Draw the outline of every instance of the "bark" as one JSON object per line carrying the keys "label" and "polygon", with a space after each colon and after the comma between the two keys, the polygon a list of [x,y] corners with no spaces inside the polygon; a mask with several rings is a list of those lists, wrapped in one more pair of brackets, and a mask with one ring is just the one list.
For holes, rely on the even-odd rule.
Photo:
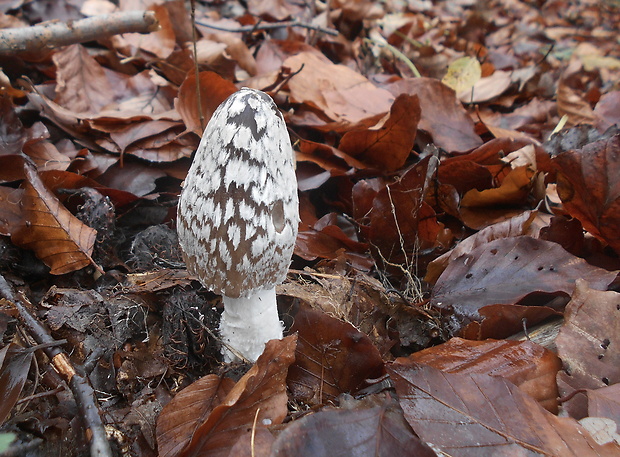
{"label": "bark", "polygon": [[0,55],[11,55],[29,52],[35,52],[56,47],[63,46],[106,38],[113,35],[125,33],[147,33],[159,29],[159,24],[153,11],[131,11],[91,17],[77,21],[61,22],[49,22],[29,27],[6,29],[0,30]]}

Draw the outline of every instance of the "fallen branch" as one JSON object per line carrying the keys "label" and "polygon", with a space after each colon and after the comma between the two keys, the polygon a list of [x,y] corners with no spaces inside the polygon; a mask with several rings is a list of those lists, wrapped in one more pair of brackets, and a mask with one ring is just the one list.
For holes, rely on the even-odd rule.
{"label": "fallen branch", "polygon": [[85,435],[90,445],[90,455],[100,457],[113,457],[106,435],[106,431],[99,412],[98,404],[94,391],[87,378],[78,373],[63,350],[57,347],[58,342],[50,334],[43,324],[37,320],[32,311],[33,307],[28,298],[20,291],[16,293],[13,288],[1,274],[0,277],[0,296],[13,303],[20,314],[20,320],[34,339],[38,344],[47,345],[42,349],[51,360],[55,369],[65,379],[73,394],[86,427]]}
{"label": "fallen branch", "polygon": [[153,11],[131,11],[91,17],[75,21],[63,22],[49,22],[31,27],[13,28],[0,30],[0,55],[8,55],[29,52],[35,52],[51,48],[96,40],[123,33],[147,33],[158,30],[159,24]]}
{"label": "fallen branch", "polygon": [[291,27],[299,27],[313,30],[328,34],[333,36],[337,36],[339,32],[335,29],[327,28],[294,20],[295,21],[288,21],[275,23],[259,24],[232,28],[220,26],[206,22],[196,21],[196,24],[209,28],[217,30],[235,33],[246,33],[258,30],[270,30]]}

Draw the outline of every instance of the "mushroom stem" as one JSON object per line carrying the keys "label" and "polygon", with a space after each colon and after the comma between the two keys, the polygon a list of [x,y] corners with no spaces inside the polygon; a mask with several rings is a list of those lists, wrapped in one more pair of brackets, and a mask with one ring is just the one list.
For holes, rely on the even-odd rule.
{"label": "mushroom stem", "polygon": [[[251,362],[255,362],[262,353],[266,342],[272,339],[281,339],[283,335],[283,327],[278,315],[275,287],[267,289],[260,289],[246,297],[233,298],[226,296],[222,297],[224,308],[220,324],[220,334],[224,343],[232,348],[245,358]],[[226,362],[238,360],[237,356],[225,346],[223,352],[224,358]]]}

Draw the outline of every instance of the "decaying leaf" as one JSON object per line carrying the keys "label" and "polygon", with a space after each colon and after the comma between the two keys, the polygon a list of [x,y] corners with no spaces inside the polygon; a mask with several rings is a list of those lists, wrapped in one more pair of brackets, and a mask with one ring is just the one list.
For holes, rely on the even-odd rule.
{"label": "decaying leaf", "polygon": [[345,133],[340,142],[339,149],[364,162],[386,171],[394,171],[401,167],[405,162],[412,150],[416,135],[417,127],[420,117],[419,101],[417,96],[402,94],[394,101],[388,117],[377,125],[364,130],[353,130]]}
{"label": "decaying leaf", "polygon": [[478,374],[485,374],[501,377],[510,381],[539,402],[544,408],[554,413],[558,411],[558,391],[555,379],[557,373],[561,366],[561,362],[557,355],[539,345],[526,341],[491,340],[475,341],[458,338],[452,338],[446,343],[419,351],[406,358],[399,358],[395,361],[401,365],[420,364],[425,364],[447,373]]}
{"label": "decaying leaf", "polygon": [[[238,89],[233,83],[210,71],[202,72],[199,74],[200,96],[201,108],[199,113],[198,106],[196,79],[194,71],[190,71],[182,85],[180,86],[177,98],[175,101],[175,107],[181,116],[188,131],[192,131],[201,137],[204,129],[204,128],[218,106],[233,93]],[[203,118],[203,124],[201,125],[200,113]]]}
{"label": "decaying leaf", "polygon": [[455,248],[432,261],[428,266],[425,281],[431,283],[435,283],[441,274],[450,263],[462,255],[467,253],[479,246],[485,245],[489,242],[495,239],[513,237],[527,234],[528,229],[536,216],[536,211],[526,211],[521,214],[507,220],[490,226],[461,241]]}
{"label": "decaying leaf", "polygon": [[[615,342],[620,332],[620,294],[613,291],[593,290],[585,280],[577,279],[575,291],[565,309],[565,322],[556,340],[559,355],[562,359],[565,369],[558,374],[558,382],[561,396],[566,396],[579,389],[596,389],[620,382],[620,349]],[[565,406],[579,419],[587,413],[576,401],[576,405]]]}
{"label": "decaying leaf", "polygon": [[442,83],[453,89],[458,94],[465,93],[464,96],[467,97],[466,92],[471,90],[474,85],[481,77],[481,67],[479,62],[476,58],[466,56],[456,60],[449,65],[446,75],[442,79]]}
{"label": "decaying leaf", "polygon": [[12,237],[13,242],[23,247],[33,250],[37,256],[51,268],[50,273],[57,275],[68,273],[77,270],[94,263],[91,257],[96,237],[96,231],[82,223],[63,206],[54,194],[45,187],[35,168],[27,162],[24,166],[26,178],[23,185],[24,191],[22,203],[23,213],[23,221],[21,226]]}
{"label": "decaying leaf", "polygon": [[526,316],[530,325],[552,314],[554,310],[528,306],[517,308],[513,306],[528,295],[536,292],[548,294],[571,294],[575,287],[575,280],[585,278],[593,287],[604,289],[612,282],[617,274],[590,265],[565,251],[557,244],[524,236],[511,238],[497,239],[481,246],[451,262],[439,278],[432,293],[431,305],[443,310],[450,310],[454,313],[450,323],[456,334],[469,324],[468,336],[481,338],[490,337],[500,338],[518,332],[522,324],[521,319]]}
{"label": "decaying leaf", "polygon": [[393,400],[386,399],[382,404],[370,407],[359,405],[353,408],[324,410],[306,416],[290,424],[277,438],[272,449],[273,455],[285,457],[331,457],[336,455],[359,456],[408,456],[427,457],[436,456],[433,451],[413,434],[404,419],[400,408],[392,403]]}
{"label": "decaying leaf", "polygon": [[7,345],[0,350],[0,366],[2,369],[0,372],[0,424],[3,424],[11,412],[17,401],[26,382],[34,352],[24,349],[12,343]]}
{"label": "decaying leaf", "polygon": [[620,254],[620,247],[620,196],[620,133],[609,139],[597,141],[586,146],[579,150],[573,150],[562,153],[552,160],[557,170],[557,185],[558,193],[566,210],[574,217],[580,220],[584,228],[595,236],[606,242]]}
{"label": "decaying leaf", "polygon": [[295,315],[295,322],[290,332],[298,332],[299,338],[295,363],[290,367],[287,383],[295,399],[310,404],[321,405],[334,400],[342,393],[353,393],[365,386],[365,380],[381,376],[383,369],[383,361],[379,352],[367,336],[357,330],[351,325],[329,316],[322,312],[303,308]]}
{"label": "decaying leaf", "polygon": [[[294,360],[294,354],[297,336],[290,336],[280,340],[273,340],[267,343],[264,351],[255,364],[237,383],[207,417],[200,416],[193,418],[195,422],[194,430],[187,445],[178,453],[168,455],[171,456],[192,457],[202,455],[227,457],[232,447],[245,431],[252,428],[256,414],[258,424],[262,427],[280,424],[287,413],[286,376],[290,365]],[[187,418],[178,418],[186,422]],[[173,427],[165,427],[169,430]]]}
{"label": "decaying leaf", "polygon": [[406,366],[395,363],[386,368],[394,382],[405,417],[418,436],[454,457],[475,456],[514,455],[534,456],[540,455],[585,457],[594,456],[606,457],[620,455],[620,449],[612,444],[601,446],[573,419],[557,417],[544,409],[534,400],[510,382],[502,378],[486,375],[476,375],[457,373],[446,373],[426,365]]}
{"label": "decaying leaf", "polygon": [[157,437],[159,456],[164,457],[170,457],[178,455],[183,448],[189,443],[197,427],[204,422],[215,407],[221,404],[235,384],[231,378],[223,378],[214,374],[203,377],[177,394],[166,406],[160,414],[157,423]]}

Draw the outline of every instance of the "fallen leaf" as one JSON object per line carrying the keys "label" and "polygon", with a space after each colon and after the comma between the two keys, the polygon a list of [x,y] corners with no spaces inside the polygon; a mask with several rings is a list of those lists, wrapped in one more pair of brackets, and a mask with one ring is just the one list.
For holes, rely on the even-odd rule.
{"label": "fallen leaf", "polygon": [[425,281],[429,283],[434,284],[445,269],[450,263],[462,255],[467,253],[480,246],[485,245],[491,241],[496,239],[513,237],[527,234],[528,229],[536,216],[537,211],[525,211],[519,215],[502,222],[491,225],[459,242],[455,248],[436,258],[428,266]]}
{"label": "fallen leaf", "polygon": [[[620,311],[617,306],[620,301],[620,294],[613,291],[592,290],[584,279],[577,279],[575,291],[565,309],[565,320],[556,340],[559,355],[564,363],[564,370],[558,374],[558,383],[561,396],[565,396],[578,389],[594,389],[618,383],[620,382],[620,350],[615,343],[617,337],[620,333]],[[581,414],[575,413],[574,406],[573,411],[579,420],[587,412],[581,409]]]}
{"label": "fallen leaf", "polygon": [[597,121],[590,104],[583,97],[580,91],[573,89],[566,78],[561,78],[558,84],[557,93],[557,109],[560,116],[568,116],[567,126],[574,126],[580,124],[593,124]]}
{"label": "fallen leaf", "polygon": [[245,432],[253,427],[255,415],[260,426],[276,425],[281,423],[287,413],[286,377],[290,364],[294,361],[297,336],[293,335],[280,340],[272,340],[267,343],[263,353],[252,367],[228,393],[219,405],[215,406],[204,422],[199,417],[195,418],[198,423],[189,443],[176,455],[186,457],[202,455],[217,456],[228,456],[232,447]]}
{"label": "fallen leaf", "polygon": [[591,390],[588,391],[588,415],[592,417],[605,417],[611,419],[620,427],[620,382],[609,386]]}
{"label": "fallen leaf", "polygon": [[181,451],[190,441],[197,427],[204,422],[215,407],[222,403],[235,384],[231,378],[223,378],[214,374],[210,374],[196,381],[178,393],[164,408],[158,417],[156,433],[159,453],[160,457],[170,457],[178,455]]}
{"label": "fallen leaf", "polygon": [[24,169],[26,179],[23,184],[24,191],[22,203],[23,213],[23,221],[20,227],[12,236],[12,240],[15,244],[34,251],[37,256],[51,269],[50,273],[56,275],[63,274],[78,270],[90,264],[95,265],[91,257],[93,251],[96,235],[96,231],[82,223],[61,204],[58,199],[42,182],[33,165],[25,162]]}
{"label": "fallen leaf", "polygon": [[283,65],[296,72],[301,69],[300,73],[294,75],[287,83],[292,103],[304,103],[321,110],[330,120],[346,124],[352,124],[374,115],[388,113],[394,100],[387,91],[376,87],[362,75],[343,65],[335,65],[325,58],[319,58],[314,53],[302,52],[285,60]]}
{"label": "fallen leaf", "polygon": [[421,110],[421,119],[418,127],[431,135],[435,144],[439,147],[449,152],[462,152],[471,150],[481,145],[483,140],[475,133],[474,124],[453,90],[434,78],[408,78],[397,81],[386,88],[395,96],[405,93],[418,96]]}
{"label": "fallen leaf", "polygon": [[465,56],[456,60],[449,65],[446,75],[442,78],[441,82],[452,89],[458,94],[469,91],[471,91],[472,87],[481,79],[481,67],[479,61],[473,57]]}
{"label": "fallen leaf", "polygon": [[75,44],[63,48],[53,55],[53,60],[57,68],[56,77],[57,81],[55,102],[65,108],[77,113],[88,113],[92,114],[100,112],[103,108],[113,103],[117,97],[111,83],[107,77],[105,69],[96,62],[94,58],[90,56],[86,48],[79,44]]}
{"label": "fallen leaf", "polygon": [[295,321],[289,332],[298,332],[298,343],[295,355],[296,359],[289,369],[287,383],[294,398],[298,401],[314,405],[322,405],[335,400],[342,393],[354,393],[363,387],[367,379],[381,377],[383,370],[383,361],[379,352],[367,336],[357,330],[350,324],[341,321],[319,311],[302,308],[295,316]]}
{"label": "fallen leaf", "polygon": [[551,351],[537,344],[527,341],[489,340],[479,341],[467,340],[459,338],[452,338],[448,342],[416,352],[405,358],[398,358],[395,362],[401,365],[420,364],[428,365],[447,373],[478,374],[485,374],[501,377],[510,381],[541,404],[545,409],[557,414],[558,406],[558,391],[555,379],[556,375],[562,364],[561,360]]}
{"label": "fallen leaf", "polygon": [[[502,338],[519,331],[523,312],[542,313],[537,316],[528,316],[528,325],[536,323],[535,318],[547,317],[553,311],[534,306],[525,306],[519,309],[512,306],[530,294],[535,293],[557,294],[561,293],[570,295],[575,290],[575,281],[580,278],[588,280],[593,288],[604,289],[615,279],[616,273],[589,265],[585,261],[570,254],[557,244],[524,236],[497,239],[476,248],[452,261],[440,276],[432,292],[430,305],[443,310],[452,310],[450,317],[455,335],[470,323],[478,323],[482,328],[470,331],[474,334],[479,333],[479,338],[491,337]],[[506,305],[504,312],[513,314],[503,315],[500,305]]]}
{"label": "fallen leaf", "polygon": [[401,410],[387,399],[382,405],[371,407],[359,407],[351,409],[325,409],[292,422],[279,435],[272,447],[273,455],[285,457],[330,457],[339,455],[344,456],[405,456],[428,457],[436,455],[427,445],[414,435],[402,415]]}
{"label": "fallen leaf", "polygon": [[466,207],[491,207],[509,205],[521,205],[525,203],[530,192],[534,172],[528,166],[523,166],[511,170],[503,180],[500,186],[496,188],[480,191],[473,189],[466,193],[461,200],[461,206]]}
{"label": "fallen leaf", "polygon": [[28,374],[34,354],[33,351],[27,350],[11,342],[0,350],[0,366],[2,369],[0,372],[0,425],[4,423],[9,416],[18,399],[27,380]]}
{"label": "fallen leaf", "polygon": [[353,130],[345,133],[339,144],[339,149],[364,162],[374,166],[380,170],[394,171],[402,167],[412,150],[416,135],[417,127],[420,117],[420,108],[417,96],[402,94],[396,98],[390,110],[389,117],[375,126],[361,130]]}
{"label": "fallen leaf", "polygon": [[618,448],[610,445],[602,446],[597,444],[575,420],[568,418],[560,418],[546,411],[534,400],[509,381],[498,377],[457,373],[446,373],[425,365],[405,366],[395,363],[387,367],[396,389],[405,417],[417,435],[447,454],[455,457],[507,455],[543,455],[585,457],[594,456],[607,457],[620,455]]}
{"label": "fallen leaf", "polygon": [[175,101],[175,107],[181,116],[185,124],[188,131],[192,131],[201,137],[204,129],[217,107],[233,93],[237,91],[237,87],[233,83],[210,71],[201,72],[199,76],[201,111],[203,118],[203,124],[201,124],[197,103],[198,101],[195,73],[190,71],[179,89],[178,95]]}
{"label": "fallen leaf", "polygon": [[553,164],[557,172],[557,190],[566,211],[572,216],[580,220],[584,228],[593,235],[609,244],[616,252],[620,253],[620,220],[617,216],[620,211],[620,133],[611,138],[590,143],[579,150],[572,150],[561,153],[553,159]]}

